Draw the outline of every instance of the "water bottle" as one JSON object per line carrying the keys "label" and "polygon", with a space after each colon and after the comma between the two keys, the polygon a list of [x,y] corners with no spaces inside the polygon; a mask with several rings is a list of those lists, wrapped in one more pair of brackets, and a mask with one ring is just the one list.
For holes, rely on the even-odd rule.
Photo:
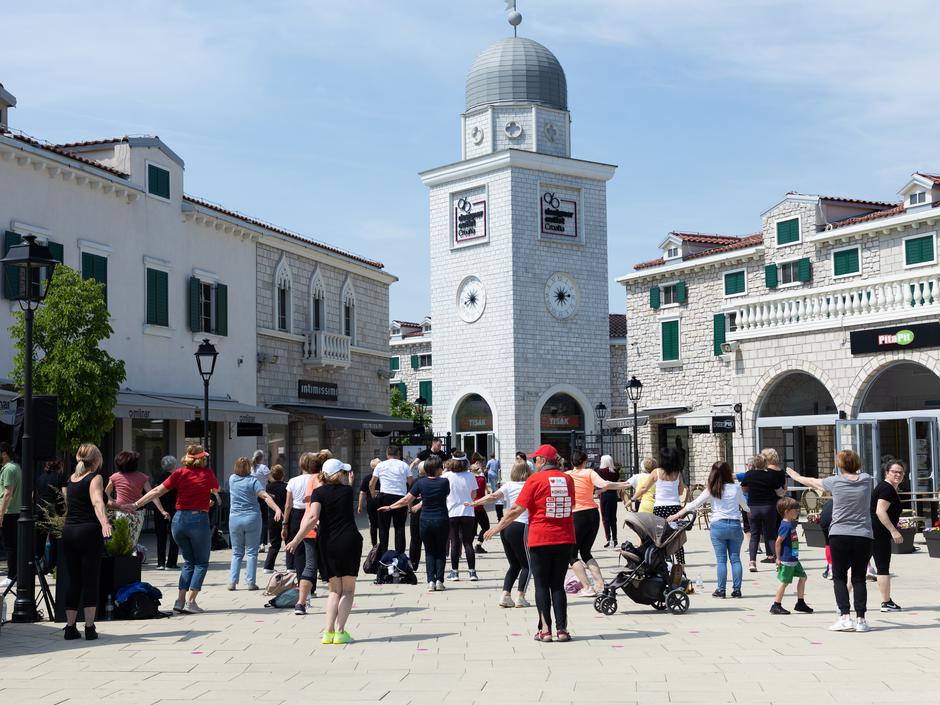
{"label": "water bottle", "polygon": [[699,593],[704,591],[704,586],[703,581],[701,575],[697,575],[695,582],[695,592]]}
{"label": "water bottle", "polygon": [[105,621],[113,621],[113,606],[112,595],[108,594],[106,603],[105,612]]}

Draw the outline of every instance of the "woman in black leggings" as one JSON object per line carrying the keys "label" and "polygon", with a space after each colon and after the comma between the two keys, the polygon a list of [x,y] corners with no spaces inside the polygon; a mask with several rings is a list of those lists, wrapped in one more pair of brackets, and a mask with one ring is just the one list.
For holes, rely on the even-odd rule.
{"label": "woman in black leggings", "polygon": [[76,456],[78,462],[74,473],[70,476],[66,489],[66,515],[63,531],[63,549],[68,575],[65,600],[67,624],[63,634],[66,641],[82,638],[76,626],[80,602],[83,608],[86,640],[98,639],[94,623],[98,599],[98,584],[103,547],[102,538],[107,539],[111,536],[111,527],[107,519],[103,489],[103,482],[97,471],[103,459],[98,448],[92,444],[81,444]]}
{"label": "woman in black leggings", "polygon": [[[173,538],[171,529],[173,517],[176,511],[176,490],[170,490],[161,497],[161,503],[166,511],[170,516],[169,520],[164,518],[154,504],[152,514],[157,544],[157,570],[176,569],[178,560],[179,551],[178,546]],[[170,454],[161,459],[161,470],[154,478],[154,485],[162,484],[178,466],[178,459]]]}
{"label": "woman in black leggings", "polygon": [[[601,517],[605,534],[605,547],[618,547],[617,524],[617,511],[620,499],[618,490],[608,489],[600,493],[600,505]],[[615,466],[613,457],[609,455],[602,455],[597,473],[601,478],[609,482],[616,482],[620,480],[619,473]]]}
{"label": "woman in black leggings", "polygon": [[757,572],[756,556],[762,536],[765,548],[765,557],[761,563],[776,563],[774,556],[778,513],[776,509],[776,502],[785,494],[780,477],[767,471],[764,456],[759,454],[752,457],[749,462],[749,469],[745,474],[741,484],[748,497],[750,537],[749,544],[749,572]]}

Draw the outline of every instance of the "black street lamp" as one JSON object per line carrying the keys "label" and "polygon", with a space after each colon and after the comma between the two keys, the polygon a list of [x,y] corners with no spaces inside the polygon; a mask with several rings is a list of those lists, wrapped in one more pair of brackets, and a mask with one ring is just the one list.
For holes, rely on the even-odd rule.
{"label": "black street lamp", "polygon": [[22,500],[17,528],[17,585],[12,621],[21,623],[39,621],[35,598],[35,522],[33,512],[33,500],[35,471],[33,455],[32,415],[33,315],[47,293],[53,270],[57,263],[47,246],[36,243],[36,236],[26,235],[21,242],[10,248],[6,256],[0,261],[3,265],[16,268],[18,278],[16,297],[24,314],[24,408],[22,446]]}
{"label": "black street lamp", "polygon": [[211,454],[209,446],[209,381],[214,372],[217,358],[219,353],[207,337],[201,343],[195,354],[199,373],[203,380],[204,384],[203,438],[203,444],[206,452]]}
{"label": "black street lamp", "polygon": [[428,403],[426,399],[422,396],[419,396],[414,403],[416,415],[420,421],[416,422],[415,427],[420,427],[422,435],[426,435],[425,433],[424,422],[426,407]]}
{"label": "black street lamp", "polygon": [[634,473],[639,472],[638,426],[637,407],[642,394],[643,384],[634,376],[632,376],[626,387],[626,391],[629,399],[633,405],[633,445],[634,467]]}
{"label": "black street lamp", "polygon": [[600,441],[600,454],[604,455],[604,422],[607,416],[608,410],[605,404],[599,402],[594,408],[595,419],[597,424]]}

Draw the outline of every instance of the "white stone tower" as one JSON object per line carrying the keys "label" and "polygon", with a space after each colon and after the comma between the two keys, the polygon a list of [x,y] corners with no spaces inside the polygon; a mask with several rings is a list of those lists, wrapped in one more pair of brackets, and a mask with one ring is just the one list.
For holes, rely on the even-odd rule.
{"label": "white stone tower", "polygon": [[469,451],[496,452],[507,472],[516,451],[531,452],[542,442],[553,442],[565,451],[574,431],[596,432],[593,407],[600,402],[609,407],[609,363],[606,183],[614,174],[615,166],[572,159],[566,78],[560,63],[548,49],[533,40],[514,36],[492,44],[477,57],[466,80],[466,109],[461,118],[461,161],[420,174],[430,191],[430,227],[434,373],[433,410],[435,431],[455,433],[455,443]]}

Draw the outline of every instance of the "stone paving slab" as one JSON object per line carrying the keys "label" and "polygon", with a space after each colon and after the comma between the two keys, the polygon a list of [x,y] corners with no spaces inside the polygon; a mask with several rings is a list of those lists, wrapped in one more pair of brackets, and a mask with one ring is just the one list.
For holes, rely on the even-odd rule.
{"label": "stone paving slab", "polygon": [[[940,560],[929,559],[922,545],[919,553],[894,557],[894,597],[906,610],[896,614],[879,614],[877,586],[869,583],[870,634],[833,633],[826,630],[835,617],[831,583],[819,577],[824,564],[823,550],[801,547],[801,557],[811,577],[806,595],[817,614],[774,617],[767,613],[777,583],[771,565],[745,577],[743,600],[715,600],[713,558],[706,531],[694,530],[687,545],[688,575],[705,580],[704,594],[692,596],[692,607],[685,616],[662,614],[619,597],[619,613],[609,618],[595,613],[589,599],[570,597],[570,628],[576,640],[569,644],[538,644],[531,639],[536,626],[534,609],[500,609],[497,604],[505,562],[498,541],[488,543],[489,553],[478,557],[479,583],[449,583],[445,593],[426,594],[424,586],[377,586],[362,576],[349,628],[356,640],[346,647],[321,646],[323,587],[307,617],[265,608],[261,592],[226,591],[228,552],[215,552],[201,603],[208,613],[144,622],[101,622],[99,642],[63,641],[59,624],[5,625],[0,633],[0,702],[28,705],[100,705],[104,699],[142,705],[198,702],[202,705],[253,703],[380,703],[384,705],[490,705],[507,700],[551,704],[596,702],[635,703],[739,703],[779,705],[801,699],[816,703],[940,703],[940,605],[935,588],[940,584]],[[145,567],[143,578],[165,591],[165,604],[172,602],[177,573]],[[616,554],[597,546],[595,551],[608,578],[616,571]]]}

